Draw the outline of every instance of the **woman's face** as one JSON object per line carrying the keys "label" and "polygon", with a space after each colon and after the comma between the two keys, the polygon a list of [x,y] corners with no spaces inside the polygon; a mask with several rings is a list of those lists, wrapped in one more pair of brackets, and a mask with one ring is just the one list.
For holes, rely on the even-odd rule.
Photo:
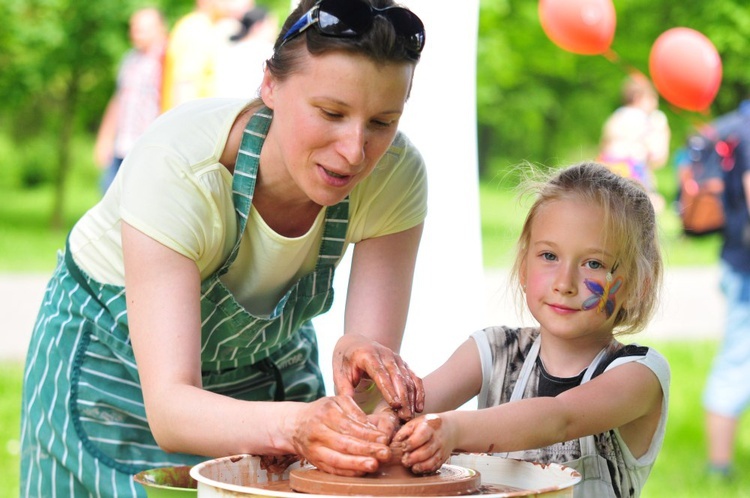
{"label": "woman's face", "polygon": [[303,200],[308,199],[319,205],[330,206],[342,201],[360,181],[368,176],[394,139],[411,83],[414,65],[406,63],[379,65],[365,57],[344,52],[331,52],[314,57],[307,52],[299,70],[283,81],[275,80],[267,70],[260,91],[266,105],[274,111],[274,117],[261,156],[262,181],[285,185],[285,197],[299,196]]}

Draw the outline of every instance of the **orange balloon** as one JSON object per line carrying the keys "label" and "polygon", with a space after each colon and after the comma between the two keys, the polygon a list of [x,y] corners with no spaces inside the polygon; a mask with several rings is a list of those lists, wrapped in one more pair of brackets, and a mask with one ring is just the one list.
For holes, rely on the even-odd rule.
{"label": "orange balloon", "polygon": [[614,6],[611,0],[540,0],[538,6],[541,25],[547,36],[562,49],[575,53],[585,55],[594,55],[606,52],[609,48],[614,37],[616,18]]}
{"label": "orange balloon", "polygon": [[710,40],[701,33],[689,28],[680,27],[670,29],[660,35],[653,44],[649,59],[649,69],[654,85],[663,98],[679,108],[694,111],[705,111],[713,101],[719,89],[722,78],[722,64],[719,54]]}

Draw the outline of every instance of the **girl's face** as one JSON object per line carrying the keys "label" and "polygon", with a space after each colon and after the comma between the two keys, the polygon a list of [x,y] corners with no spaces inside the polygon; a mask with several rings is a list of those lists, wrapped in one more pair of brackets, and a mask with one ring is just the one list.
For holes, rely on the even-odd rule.
{"label": "girl's face", "polygon": [[542,335],[550,334],[560,338],[581,342],[606,343],[611,339],[614,319],[622,304],[618,298],[627,282],[621,279],[622,271],[613,271],[615,247],[605,241],[603,234],[603,211],[601,207],[590,205],[575,199],[565,199],[551,202],[541,207],[531,225],[529,245],[521,267],[520,276],[521,282],[525,287],[526,301],[530,311],[540,325]]}
{"label": "girl's face", "polygon": [[310,200],[319,205],[330,206],[342,201],[362,179],[367,177],[387,150],[395,136],[411,83],[414,66],[408,63],[379,65],[362,56],[339,52],[331,52],[314,57],[305,51],[301,69],[283,81],[275,80],[267,70],[260,91],[266,105],[274,111],[274,117],[263,150],[261,164],[263,175],[269,172],[287,188],[285,195]]}

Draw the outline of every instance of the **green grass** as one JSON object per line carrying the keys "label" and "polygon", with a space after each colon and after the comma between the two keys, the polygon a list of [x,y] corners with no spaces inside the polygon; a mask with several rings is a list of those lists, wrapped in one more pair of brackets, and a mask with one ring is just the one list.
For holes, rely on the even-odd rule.
{"label": "green grass", "polygon": [[706,447],[703,412],[701,402],[703,386],[718,344],[714,341],[697,341],[693,342],[672,342],[651,344],[666,356],[670,363],[672,374],[669,414],[664,445],[642,494],[643,498],[677,497],[681,498],[750,497],[750,474],[744,470],[750,467],[750,412],[742,417],[737,437],[736,457],[735,466],[738,471],[736,479],[729,483],[710,479],[704,474]]}
{"label": "green grass", "polygon": [[79,217],[99,199],[99,192],[93,187],[86,189],[73,187],[69,189],[69,202],[64,219],[64,227],[60,229],[50,229],[50,221],[52,214],[52,189],[49,185],[28,190],[6,190],[3,194],[4,199],[0,207],[0,272],[18,273],[23,272],[52,272],[56,263],[56,251],[63,247],[67,233]]}
{"label": "green grass", "polygon": [[[652,343],[641,341],[655,347],[667,357],[671,365],[672,375],[670,410],[664,446],[642,495],[647,498],[677,497],[681,498],[750,497],[750,473],[740,470],[750,468],[750,433],[749,416],[743,417],[738,437],[736,466],[740,471],[735,482],[725,483],[708,480],[704,474],[705,446],[701,400],[703,385],[717,345],[715,341],[677,342],[666,342]],[[14,363],[0,364],[0,451],[0,498],[18,496],[19,482],[18,458],[22,367]]]}
{"label": "green grass", "polygon": [[9,497],[17,497],[19,493],[19,484],[20,470],[19,465],[20,431],[22,372],[22,364],[11,362],[0,362],[0,484],[0,498]]}
{"label": "green grass", "polygon": [[[24,147],[15,147],[0,134],[0,191],[2,198],[0,205],[0,272],[10,273],[29,272],[51,272],[56,264],[56,251],[63,247],[67,233],[80,216],[100,199],[98,180],[100,172],[93,164],[91,157],[92,141],[86,137],[76,137],[72,145],[72,166],[65,185],[64,209],[62,214],[63,226],[57,229],[50,228],[54,206],[53,172],[49,171],[56,160],[49,143],[28,144]],[[39,183],[33,182],[33,187],[24,187],[30,178],[40,178]]]}

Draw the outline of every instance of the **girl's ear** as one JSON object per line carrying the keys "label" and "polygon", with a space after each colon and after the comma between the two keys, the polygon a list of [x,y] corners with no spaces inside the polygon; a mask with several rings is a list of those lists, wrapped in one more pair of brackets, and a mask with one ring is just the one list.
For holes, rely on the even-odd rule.
{"label": "girl's ear", "polygon": [[525,293],[527,282],[527,270],[526,264],[527,258],[525,254],[520,262],[518,275],[519,281],[520,286]]}

